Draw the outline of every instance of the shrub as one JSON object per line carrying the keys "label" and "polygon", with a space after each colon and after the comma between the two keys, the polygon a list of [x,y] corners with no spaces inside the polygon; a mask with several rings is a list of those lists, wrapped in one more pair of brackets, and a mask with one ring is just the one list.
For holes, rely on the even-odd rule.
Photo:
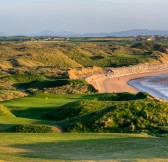
{"label": "shrub", "polygon": [[168,133],[168,103],[163,103],[156,101],[150,101],[148,100],[144,101],[140,100],[142,101],[129,101],[117,102],[111,106],[109,106],[103,109],[85,114],[82,116],[78,116],[69,120],[64,123],[64,127],[65,131],[72,132],[107,132],[111,133],[116,132],[122,132],[126,133],[131,132],[137,133],[138,132],[146,132],[150,134],[163,134]]}
{"label": "shrub", "polygon": [[57,133],[61,131],[57,128],[51,127],[52,126],[37,125],[18,125],[11,128],[12,133],[13,132],[24,133]]}
{"label": "shrub", "polygon": [[136,100],[138,99],[141,99],[154,98],[153,96],[146,92],[139,92],[132,98]]}
{"label": "shrub", "polygon": [[56,80],[50,80],[36,81],[38,80],[28,83],[26,83],[15,85],[21,88],[27,89],[30,88],[34,88],[41,89],[55,87],[59,87],[67,85],[78,85],[78,84],[82,85],[86,85],[87,83],[85,81],[81,80],[73,80],[63,79],[60,79]]}
{"label": "shrub", "polygon": [[124,93],[117,93],[107,94],[103,94],[99,97],[98,98],[99,100],[108,101],[122,101],[133,100],[135,95],[131,93],[126,93],[128,92]]}
{"label": "shrub", "polygon": [[147,99],[154,98],[153,96],[148,93],[144,92],[140,92],[136,94],[137,95],[130,93],[126,92],[124,93],[117,93],[107,94],[103,94],[99,97],[98,98],[99,100],[108,101],[125,101],[132,100]]}

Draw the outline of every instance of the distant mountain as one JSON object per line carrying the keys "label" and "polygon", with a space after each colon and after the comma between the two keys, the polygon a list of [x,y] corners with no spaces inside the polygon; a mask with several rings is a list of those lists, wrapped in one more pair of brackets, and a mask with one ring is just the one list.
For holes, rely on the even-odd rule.
{"label": "distant mountain", "polygon": [[45,31],[42,32],[37,34],[32,34],[35,36],[55,36],[62,37],[71,36],[75,36],[78,35],[72,32],[60,31],[62,32]]}
{"label": "distant mountain", "polygon": [[159,35],[163,36],[168,35],[168,30],[156,30],[140,29],[135,29],[131,30],[123,31],[119,32],[105,33],[88,33],[80,35],[80,36],[85,37],[105,37],[110,36],[123,37],[132,36],[145,35],[149,35],[153,36],[155,35]]}
{"label": "distant mountain", "polygon": [[155,35],[159,35],[163,36],[168,35],[168,30],[156,30],[140,29],[135,29],[131,30],[128,30],[119,32],[105,33],[92,33],[78,34],[71,32],[64,31],[60,32],[46,31],[40,32],[42,33],[34,34],[34,36],[51,36],[66,37],[66,36],[69,37],[73,36],[86,37],[105,37],[109,36],[122,37],[134,36],[143,35],[149,35],[153,36]]}
{"label": "distant mountain", "polygon": [[168,35],[168,30],[155,30],[141,29],[133,29],[135,30],[131,30],[119,32],[111,33],[111,34],[115,36],[115,35],[118,36],[131,36],[146,35],[152,35],[150,36],[158,35],[163,36]]}
{"label": "distant mountain", "polygon": [[0,33],[0,37],[7,36],[3,33]]}
{"label": "distant mountain", "polygon": [[[47,36],[64,37],[76,37],[74,36],[79,37],[108,37],[109,36],[113,37],[111,36],[118,37],[127,37],[131,36],[146,35],[150,35],[152,36],[157,35],[164,36],[168,36],[168,30],[156,30],[140,29],[134,29],[132,30],[128,30],[119,32],[105,33],[104,32],[100,33],[89,33],[79,34],[71,32],[63,31],[59,32],[47,31],[43,31],[39,33],[33,34],[24,34],[27,36]],[[5,36],[6,36],[5,34],[1,33],[0,32],[0,37]]]}

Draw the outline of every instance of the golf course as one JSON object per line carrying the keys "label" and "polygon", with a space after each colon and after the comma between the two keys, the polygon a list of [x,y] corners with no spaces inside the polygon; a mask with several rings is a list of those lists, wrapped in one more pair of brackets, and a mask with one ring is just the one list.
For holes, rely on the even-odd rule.
{"label": "golf course", "polygon": [[[122,85],[127,83],[128,78],[134,78],[135,73],[130,75],[126,74],[125,82],[118,72],[124,71],[123,76],[133,68],[137,70],[138,77],[142,67],[153,73],[159,67],[166,67],[167,55],[167,42],[147,42],[131,41],[131,38],[115,38],[111,39],[99,38],[93,40],[82,38],[71,38],[67,43],[66,39],[59,41],[47,42],[39,40],[39,42],[29,41],[16,42],[9,38],[2,38],[0,46],[0,142],[0,161],[4,162],[9,161],[20,162],[25,161],[29,162],[40,161],[119,161],[167,161],[168,157],[168,103],[163,99],[157,98],[146,92],[135,91],[131,91],[130,87],[126,88]],[[114,68],[113,73],[109,73],[109,68]],[[18,37],[19,41],[23,38]],[[111,75],[118,76],[113,78]],[[154,67],[151,71],[150,67]]]}

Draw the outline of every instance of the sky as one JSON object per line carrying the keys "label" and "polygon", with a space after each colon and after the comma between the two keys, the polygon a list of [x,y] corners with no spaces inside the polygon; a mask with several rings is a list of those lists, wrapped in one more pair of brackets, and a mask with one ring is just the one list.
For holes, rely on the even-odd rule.
{"label": "sky", "polygon": [[38,33],[44,31],[52,31],[56,32],[65,31],[77,33],[95,33],[104,32],[108,33],[111,32],[128,30],[133,29],[168,29],[168,20],[167,22],[168,10],[167,8],[168,4],[168,0],[0,0],[0,33],[11,34],[25,34]]}

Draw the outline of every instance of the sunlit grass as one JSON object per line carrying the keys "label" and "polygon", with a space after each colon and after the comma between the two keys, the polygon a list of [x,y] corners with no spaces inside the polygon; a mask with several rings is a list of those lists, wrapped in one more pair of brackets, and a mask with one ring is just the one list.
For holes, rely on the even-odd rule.
{"label": "sunlit grass", "polygon": [[125,134],[0,134],[0,159],[6,161],[10,160],[13,161],[82,161],[80,160],[89,161],[95,161],[99,160],[104,161],[110,161],[114,160],[121,161],[152,161],[165,161],[168,157],[167,151],[168,149],[168,140],[165,138],[154,138],[149,136],[143,135],[139,135],[131,134],[133,135]]}

